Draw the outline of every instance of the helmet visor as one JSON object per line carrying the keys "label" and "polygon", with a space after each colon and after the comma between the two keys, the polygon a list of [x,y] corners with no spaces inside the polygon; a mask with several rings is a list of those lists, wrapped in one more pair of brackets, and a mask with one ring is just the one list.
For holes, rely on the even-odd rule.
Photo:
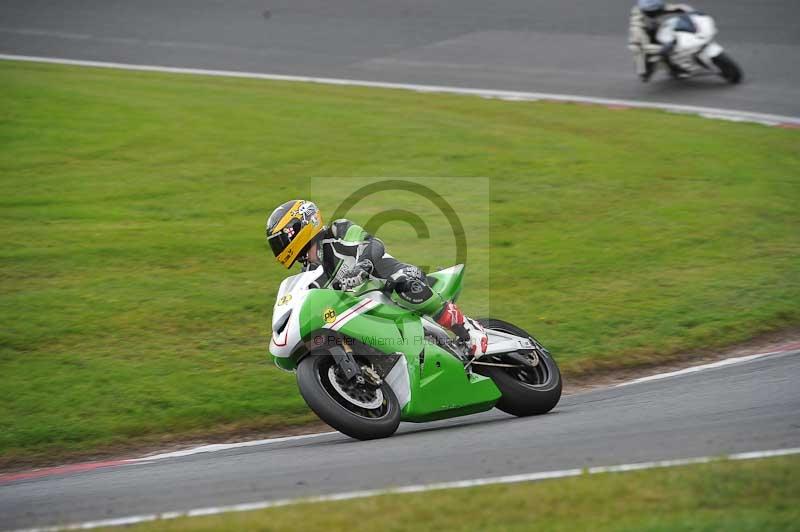
{"label": "helmet visor", "polygon": [[288,234],[282,231],[279,232],[268,237],[268,242],[272,251],[276,257],[281,254],[286,247],[290,244],[291,240]]}

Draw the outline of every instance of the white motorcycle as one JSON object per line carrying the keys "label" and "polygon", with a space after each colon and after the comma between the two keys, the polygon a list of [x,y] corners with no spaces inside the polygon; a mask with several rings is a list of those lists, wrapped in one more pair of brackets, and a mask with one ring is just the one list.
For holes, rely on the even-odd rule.
{"label": "white motorcycle", "polygon": [[716,25],[712,17],[697,13],[686,13],[665,18],[656,31],[652,41],[646,27],[632,27],[628,46],[634,54],[637,72],[643,81],[648,81],[661,64],[665,66],[672,77],[676,79],[683,79],[704,74],[716,74],[735,85],[742,80],[743,74],[739,66],[725,53],[723,48],[714,40],[717,33]]}

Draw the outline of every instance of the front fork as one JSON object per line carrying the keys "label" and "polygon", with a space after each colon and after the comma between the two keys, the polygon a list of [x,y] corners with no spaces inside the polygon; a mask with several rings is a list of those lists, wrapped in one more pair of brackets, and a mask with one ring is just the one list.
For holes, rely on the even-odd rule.
{"label": "front fork", "polygon": [[362,382],[363,380],[361,369],[354,357],[351,349],[347,346],[348,350],[339,345],[328,346],[328,350],[347,381],[360,378]]}
{"label": "front fork", "polygon": [[350,345],[346,342],[341,345],[337,345],[329,346],[328,350],[347,381],[354,381],[359,385],[366,385],[372,387],[379,387],[383,381],[379,374],[371,366],[362,366],[355,360],[353,351]]}

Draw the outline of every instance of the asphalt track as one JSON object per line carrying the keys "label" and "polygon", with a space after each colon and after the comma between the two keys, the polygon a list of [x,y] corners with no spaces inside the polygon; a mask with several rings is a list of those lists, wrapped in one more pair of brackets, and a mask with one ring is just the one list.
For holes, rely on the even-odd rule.
{"label": "asphalt track", "polygon": [[800,70],[800,7],[792,0],[706,0],[694,4],[715,16],[720,30],[719,41],[744,68],[747,82],[734,88],[709,77],[681,82],[663,79],[644,85],[635,78],[626,44],[628,11],[632,0],[588,2],[581,0],[509,0],[494,2],[471,0],[432,2],[425,0],[162,0],[80,0],[56,3],[50,0],[6,0],[0,4],[0,53],[101,61],[422,84],[555,93],[691,105],[800,116]]}
{"label": "asphalt track", "polygon": [[428,424],[403,424],[397,435],[385,440],[359,442],[337,433],[310,438],[100,469],[83,473],[50,476],[0,485],[0,528],[8,529],[59,524],[321,494],[573,468],[800,447],[800,356],[796,353],[765,357],[741,364],[565,397],[552,414],[531,418],[515,418],[496,411]]}

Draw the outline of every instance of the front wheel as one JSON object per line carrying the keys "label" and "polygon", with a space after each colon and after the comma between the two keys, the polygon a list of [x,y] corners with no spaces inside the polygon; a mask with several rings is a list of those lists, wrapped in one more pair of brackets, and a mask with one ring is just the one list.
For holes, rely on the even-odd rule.
{"label": "front wheel", "polygon": [[[475,365],[475,372],[491,378],[497,386],[502,395],[495,407],[514,416],[527,416],[545,414],[554,408],[560,399],[562,391],[562,382],[559,368],[551,356],[543,349],[537,349],[538,364],[511,368],[505,367]],[[504,321],[493,319],[482,319],[478,321],[487,329],[503,332],[526,338],[534,338],[522,329]],[[501,354],[489,358],[487,362],[509,363]]]}
{"label": "front wheel", "polygon": [[329,352],[322,350],[312,352],[301,360],[297,368],[297,381],[300,392],[309,407],[325,422],[342,433],[360,440],[383,438],[392,435],[398,427],[400,420],[400,409],[398,400],[389,385],[384,380],[380,386],[371,386],[367,383],[359,384],[355,379],[347,380]]}
{"label": "front wheel", "polygon": [[724,52],[712,58],[712,62],[719,68],[721,76],[729,82],[733,84],[737,84],[741,82],[743,76],[742,71],[738,64],[725,53]]}

